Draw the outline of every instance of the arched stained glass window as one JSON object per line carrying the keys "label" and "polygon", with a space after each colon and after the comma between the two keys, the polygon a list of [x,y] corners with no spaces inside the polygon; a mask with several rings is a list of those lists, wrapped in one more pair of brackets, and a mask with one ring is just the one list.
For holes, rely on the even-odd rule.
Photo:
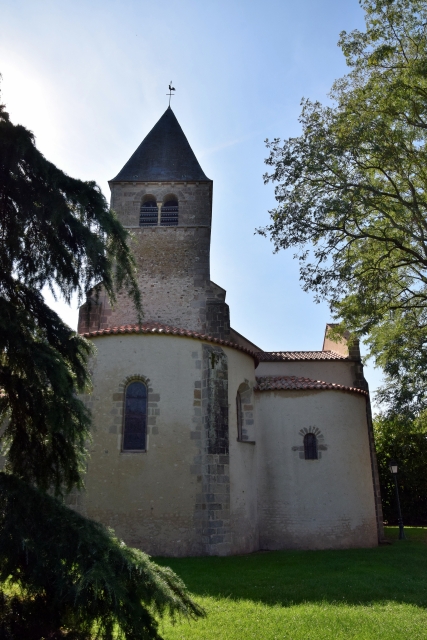
{"label": "arched stained glass window", "polygon": [[307,433],[304,437],[304,455],[305,459],[312,460],[318,459],[317,443],[317,439],[315,433]]}
{"label": "arched stained glass window", "polygon": [[124,430],[123,435],[123,450],[126,451],[146,450],[146,433],[147,411],[147,386],[142,382],[136,381],[129,384],[126,389],[125,400]]}

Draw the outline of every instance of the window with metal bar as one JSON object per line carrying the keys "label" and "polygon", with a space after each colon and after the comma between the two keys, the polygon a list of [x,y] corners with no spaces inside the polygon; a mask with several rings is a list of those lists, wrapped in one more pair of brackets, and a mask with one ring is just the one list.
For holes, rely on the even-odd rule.
{"label": "window with metal bar", "polygon": [[139,226],[144,227],[153,226],[157,226],[158,222],[158,208],[156,203],[153,199],[142,203],[140,211],[140,215]]}
{"label": "window with metal bar", "polygon": [[161,211],[161,226],[178,226],[178,200],[169,200],[163,204]]}
{"label": "window with metal bar", "polygon": [[316,435],[312,433],[307,433],[304,437],[304,454],[305,459],[311,460],[318,459],[317,440]]}
{"label": "window with metal bar", "polygon": [[123,451],[144,451],[146,448],[146,433],[147,411],[147,386],[142,382],[136,381],[129,384],[126,389],[125,396],[124,426],[123,429]]}

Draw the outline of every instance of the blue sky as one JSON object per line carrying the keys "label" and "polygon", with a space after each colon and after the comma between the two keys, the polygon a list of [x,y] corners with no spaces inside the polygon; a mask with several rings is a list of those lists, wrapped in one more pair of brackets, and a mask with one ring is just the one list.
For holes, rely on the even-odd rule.
{"label": "blue sky", "polygon": [[[300,289],[298,266],[290,251],[273,255],[270,241],[254,234],[254,229],[268,223],[268,210],[274,206],[273,186],[263,185],[265,138],[284,138],[299,134],[298,118],[302,96],[326,103],[333,80],[347,73],[344,58],[336,44],[341,30],[364,29],[364,17],[357,0],[210,0],[137,0],[15,0],[0,6],[0,71],[3,75],[2,96],[13,121],[23,123],[35,133],[38,147],[49,160],[74,177],[95,180],[109,198],[108,179],[114,177],[167,107],[167,85],[172,78],[177,93],[171,104],[206,174],[214,181],[213,226],[211,260],[211,278],[226,289],[233,327],[266,350],[321,349],[325,324],[331,318],[326,304],[315,304],[313,297]],[[77,311],[59,303],[56,308],[71,325],[76,326]],[[381,377],[369,364],[365,374],[374,389]]]}

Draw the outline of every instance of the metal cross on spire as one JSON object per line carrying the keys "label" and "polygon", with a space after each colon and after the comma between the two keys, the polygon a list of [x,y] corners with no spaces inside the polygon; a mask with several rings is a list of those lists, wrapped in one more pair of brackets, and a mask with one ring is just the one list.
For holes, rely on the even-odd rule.
{"label": "metal cross on spire", "polygon": [[170,108],[171,98],[171,97],[175,94],[171,93],[175,91],[175,89],[172,85],[172,81],[170,81],[169,88],[169,93],[165,95],[169,95],[169,106]]}

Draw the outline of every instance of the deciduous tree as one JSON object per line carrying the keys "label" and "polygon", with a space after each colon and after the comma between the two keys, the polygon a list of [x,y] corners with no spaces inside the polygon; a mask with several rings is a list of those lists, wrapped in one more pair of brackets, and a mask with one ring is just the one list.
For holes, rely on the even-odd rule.
{"label": "deciduous tree", "polygon": [[409,419],[407,415],[389,414],[382,414],[375,417],[373,422],[380,480],[384,519],[391,524],[397,524],[398,517],[394,482],[389,469],[390,460],[398,460],[398,479],[400,499],[404,524],[418,526],[427,524],[427,475],[425,471],[427,455],[427,427],[425,414],[415,419]]}
{"label": "deciduous tree", "polygon": [[271,223],[259,232],[271,237],[276,249],[294,248],[301,263],[301,278],[304,288],[329,301],[334,317],[342,320],[342,326],[366,338],[378,364],[385,367],[394,396],[400,392],[399,379],[403,369],[407,373],[406,400],[413,406],[420,397],[408,365],[407,329],[415,331],[417,347],[411,357],[425,359],[427,336],[426,310],[427,306],[427,7],[423,0],[361,0],[366,19],[366,31],[341,32],[339,43],[350,69],[348,75],[336,81],[331,90],[331,106],[304,99],[300,119],[302,134],[283,143],[278,139],[266,142],[271,154],[266,161],[271,169],[265,176],[265,182],[274,181],[277,206],[271,213]]}

